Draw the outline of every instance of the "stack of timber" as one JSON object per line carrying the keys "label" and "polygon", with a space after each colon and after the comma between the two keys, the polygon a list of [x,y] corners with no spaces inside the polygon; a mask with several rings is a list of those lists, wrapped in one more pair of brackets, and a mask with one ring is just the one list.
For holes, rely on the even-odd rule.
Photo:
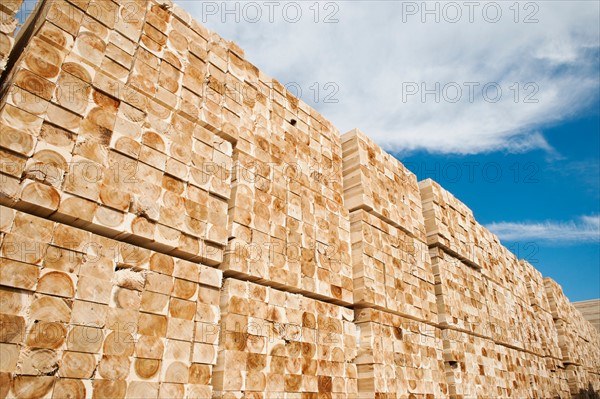
{"label": "stack of timber", "polygon": [[[476,347],[482,347],[481,341],[490,343],[488,349],[494,349],[498,373],[492,374],[482,369],[483,375],[497,379],[498,392],[480,392],[479,395],[506,397],[549,397],[543,395],[563,395],[567,390],[567,375],[559,345],[559,335],[556,330],[551,311],[551,302],[546,295],[541,274],[525,261],[520,261],[491,233],[477,222],[469,208],[433,181],[427,180],[420,183],[427,237],[435,275],[438,307],[438,318],[440,326],[450,328],[444,336],[444,344],[449,347],[472,341]],[[454,360],[447,360],[448,379],[451,395],[476,395],[481,377],[476,369],[465,369],[459,379],[453,373],[457,366]],[[456,340],[452,340],[452,334],[465,333]],[[466,386],[471,388],[472,392],[460,392]],[[462,381],[454,387],[451,382],[455,380]],[[476,382],[462,384],[469,378]]]}
{"label": "stack of timber", "polygon": [[442,188],[437,182],[427,179],[419,183],[426,232],[427,242],[430,246],[439,246],[449,253],[476,268],[482,268],[485,261],[485,252],[487,244],[484,236],[480,234],[480,228],[473,215],[472,211],[450,193]]}
{"label": "stack of timber", "polygon": [[496,371],[496,378],[498,382],[498,397],[507,398],[545,398],[568,397],[568,387],[566,379],[561,377],[554,372],[548,369],[543,358],[530,353],[510,348],[500,345],[496,345],[496,355],[498,362],[498,368]]}
{"label": "stack of timber", "polygon": [[355,361],[358,371],[358,398],[423,398],[427,397],[448,398],[448,389],[444,372],[444,362],[442,356],[442,331],[438,328],[427,324],[375,309],[356,309],[355,314],[355,323],[360,333],[358,355]]}
{"label": "stack of timber", "polygon": [[479,270],[448,254],[439,248],[433,247],[430,252],[435,278],[435,286],[438,308],[438,320],[441,326],[450,327],[480,335],[485,335],[489,326],[489,321],[487,309],[487,287],[486,282]]}
{"label": "stack of timber", "polygon": [[[57,0],[45,3],[41,18],[35,23],[35,33],[22,52],[10,74],[5,96],[0,105],[0,124],[3,131],[0,150],[11,161],[2,167],[2,202],[6,205],[90,230],[104,235],[213,265],[220,263],[227,240],[227,205],[231,190],[226,169],[231,164],[232,144],[198,123],[198,115],[186,106],[186,97],[192,94],[185,87],[186,78],[198,63],[204,65],[194,54],[197,44],[205,42],[199,34],[154,3],[134,3],[139,12],[129,18],[114,18],[119,13],[128,13],[128,3],[101,2],[86,9],[87,2],[71,3]],[[111,9],[99,12],[98,5]]]}
{"label": "stack of timber", "polygon": [[498,360],[496,356],[496,347],[493,341],[464,332],[448,329],[442,331],[443,343],[443,358],[447,381],[451,398],[494,397],[499,396],[496,372],[499,368]]}
{"label": "stack of timber", "polygon": [[420,204],[420,196],[416,176],[406,169],[400,162],[384,151],[359,130],[355,129],[342,135],[344,202],[350,214],[355,303],[361,306],[379,309],[420,321],[435,323],[437,318],[436,302],[434,288],[434,278],[425,240],[424,224]]}
{"label": "stack of timber", "polygon": [[583,316],[573,305],[564,294],[560,285],[550,278],[546,277],[543,280],[546,293],[548,297],[555,326],[558,336],[558,340],[563,362],[566,366],[566,372],[571,393],[574,395],[599,391],[600,381],[600,357],[596,355],[600,352],[600,334]]}
{"label": "stack of timber", "polygon": [[566,398],[570,397],[570,392],[566,370],[562,362],[553,358],[544,358],[524,352],[529,362],[525,373],[529,385],[531,389],[528,397],[536,399],[555,398]]}
{"label": "stack of timber", "polygon": [[[547,358],[550,363],[556,360],[562,360],[561,351],[558,342],[558,334],[554,324],[552,309],[545,289],[543,275],[529,263],[525,260],[519,260],[525,270],[528,283],[528,289],[531,307],[533,311],[534,317],[524,321],[533,325],[534,330],[539,334],[539,344],[536,348],[540,351],[533,351],[539,355]],[[531,345],[526,348],[532,350]]]}
{"label": "stack of timber", "polygon": [[419,183],[423,206],[424,217],[427,234],[427,243],[431,246],[439,247],[451,255],[476,268],[481,269],[482,274],[487,278],[511,290],[513,294],[521,300],[527,301],[528,296],[527,285],[517,258],[513,253],[501,244],[497,237],[476,221],[471,210],[463,203],[430,178]]}
{"label": "stack of timber", "polygon": [[10,54],[15,44],[15,35],[18,25],[18,21],[16,17],[17,13],[21,7],[23,0],[8,0],[2,2],[0,5],[0,76],[5,69]]}
{"label": "stack of timber", "polygon": [[[274,120],[269,122],[259,118],[261,125],[255,127],[251,136],[255,142],[245,153],[239,140],[234,153],[233,193],[229,208],[231,225],[229,246],[222,269],[230,274],[294,292],[309,293],[319,298],[346,305],[352,304],[352,269],[350,263],[350,238],[348,213],[343,206],[341,192],[341,149],[337,133],[319,125],[318,119],[310,117],[305,132],[272,113]],[[274,101],[272,106],[279,110]]]}
{"label": "stack of timber", "polygon": [[596,299],[594,300],[590,300],[575,302],[573,304],[582,314],[586,320],[587,320],[600,332],[600,299]]}
{"label": "stack of timber", "polygon": [[427,245],[401,230],[363,210],[357,210],[351,213],[352,252],[353,256],[355,304],[388,310],[410,318],[424,321],[435,322],[437,316],[432,267],[427,251]]}
{"label": "stack of timber", "polygon": [[418,240],[425,242],[425,229],[421,205],[421,199],[417,182],[416,176],[406,168],[396,159],[378,146],[363,133],[355,129],[342,135],[343,160],[344,196],[345,204],[349,211],[363,209],[375,215],[384,221],[407,232]]}
{"label": "stack of timber", "polygon": [[[502,245],[496,237],[476,221],[471,210],[437,183],[431,180],[426,180],[419,183],[423,204],[423,209],[427,235],[427,241],[435,257],[434,264],[438,264],[437,271],[439,276],[437,282],[438,302],[441,308],[439,321],[449,326],[472,332],[490,338],[499,343],[525,350],[542,351],[540,338],[535,322],[535,312],[531,303],[527,279],[528,275],[525,264],[519,262],[518,258]],[[452,315],[446,302],[451,301],[453,288],[456,292],[453,304],[460,303],[461,298],[473,307],[465,307],[477,321],[478,326],[473,326],[464,318],[469,315]],[[458,276],[467,279],[464,283],[455,283]],[[458,267],[452,276],[450,265]]]}
{"label": "stack of timber", "polygon": [[589,398],[596,399],[600,390],[600,375],[596,373],[592,373],[584,367],[572,364],[568,364],[565,371],[567,377],[569,389],[573,398]]}
{"label": "stack of timber", "polygon": [[256,398],[311,397],[348,398],[357,396],[357,379],[356,366],[352,362],[356,354],[356,334],[352,310],[257,284],[228,278],[224,283],[221,295],[221,339],[218,359],[213,378],[213,384],[216,397],[227,398],[251,397]]}
{"label": "stack of timber", "polygon": [[207,92],[200,118],[221,130],[234,142],[232,180],[232,196],[229,202],[229,240],[225,262],[219,267],[230,275],[251,280],[294,292],[309,293],[314,296],[346,305],[352,304],[352,269],[350,263],[350,238],[348,213],[343,204],[341,166],[342,151],[339,131],[315,111],[286,91],[283,85],[263,73],[243,58],[243,53],[236,45],[226,43],[215,35],[211,35],[208,44],[208,55],[206,64]]}
{"label": "stack of timber", "polygon": [[575,317],[574,309],[567,298],[564,294],[560,285],[550,278],[544,278],[544,284],[546,293],[548,297],[556,329],[558,333],[559,343],[562,355],[562,359],[565,363],[570,364],[582,365],[583,359],[583,350],[584,346],[579,334],[578,328],[584,327],[576,324],[578,320]]}
{"label": "stack of timber", "polygon": [[529,328],[529,324],[523,325],[522,323],[526,317],[526,314],[529,306],[528,303],[521,302],[509,289],[491,280],[486,280],[486,293],[487,309],[489,320],[488,330],[486,335],[492,338],[496,342],[522,349],[526,348],[524,343],[528,336],[526,329]]}
{"label": "stack of timber", "polygon": [[3,387],[10,390],[11,397],[145,397],[210,397],[212,388],[210,382],[212,367],[216,362],[219,321],[219,291],[223,274],[219,270],[99,236],[86,231],[6,208],[1,206],[0,293],[2,308],[1,363]]}

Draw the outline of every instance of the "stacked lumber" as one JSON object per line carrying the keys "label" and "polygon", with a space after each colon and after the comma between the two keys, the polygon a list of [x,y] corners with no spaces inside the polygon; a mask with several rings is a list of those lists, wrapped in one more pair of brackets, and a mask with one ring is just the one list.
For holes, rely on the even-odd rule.
{"label": "stacked lumber", "polygon": [[12,397],[175,397],[210,397],[212,388],[210,384],[211,368],[216,363],[219,321],[219,291],[223,274],[219,270],[99,236],[86,231],[0,206],[2,234],[0,252],[0,298],[2,305],[1,361],[3,386],[10,387]]}
{"label": "stacked lumber", "polygon": [[[230,193],[232,143],[222,138],[225,134],[209,130],[187,106],[187,99],[193,93],[186,86],[187,77],[206,65],[194,53],[202,55],[203,29],[194,30],[172,14],[153,2],[123,3],[106,2],[90,5],[86,2],[71,3],[60,0],[54,0],[45,4],[34,33],[10,72],[8,89],[0,104],[0,126],[3,131],[0,149],[8,161],[2,165],[2,203],[22,210],[77,226],[113,238],[214,265],[221,262],[227,239],[227,210]],[[132,6],[139,10],[126,19],[114,16],[131,13]]]}
{"label": "stacked lumber", "polygon": [[589,321],[599,332],[600,330],[600,299],[594,299],[596,300],[591,300],[576,302],[572,304],[581,312],[585,319]]}
{"label": "stacked lumber", "polygon": [[[461,398],[470,395],[509,397],[547,397],[565,392],[565,386],[554,370],[560,357],[558,339],[549,309],[547,298],[538,291],[542,283],[541,276],[533,275],[529,264],[522,263],[488,231],[476,221],[469,208],[431,180],[419,183],[421,191],[428,243],[435,273],[439,323],[453,330],[446,330],[449,338],[444,341],[447,355],[453,350],[456,357],[460,355],[468,358],[460,370],[460,364],[450,357],[447,366],[447,376],[451,394]],[[538,316],[536,306],[545,306],[546,310]],[[489,386],[499,387],[497,392],[482,387]],[[483,375],[489,379],[487,383],[482,382]],[[538,278],[528,285],[532,277]]]}
{"label": "stacked lumber", "polygon": [[[334,174],[340,168],[325,156],[332,152],[337,163],[341,160],[341,150],[336,149],[334,140],[326,139],[336,133],[321,134],[323,143],[315,142],[305,133],[289,124],[286,131],[277,136],[280,129],[256,128],[255,135],[256,145],[249,155],[239,149],[239,140],[234,153],[233,193],[228,213],[231,221],[229,246],[221,269],[233,275],[294,292],[308,293],[319,298],[347,305],[352,303],[352,268],[350,264],[350,239],[348,213],[343,207],[342,197],[336,192],[342,178]],[[319,159],[316,167],[310,160],[309,154]],[[268,146],[264,150],[260,148],[261,142]],[[274,146],[266,143],[279,143],[281,147]],[[312,146],[320,149],[313,153]]]}
{"label": "stacked lumber", "polygon": [[259,71],[256,67],[243,59],[243,53],[231,43],[227,44],[215,35],[211,35],[208,45],[208,85],[209,95],[199,117],[206,123],[212,124],[234,140],[232,183],[232,196],[229,202],[229,243],[224,261],[219,267],[228,274],[296,292],[309,293],[314,296],[346,305],[352,304],[352,269],[350,263],[350,239],[348,213],[344,206],[342,194],[342,152],[339,131],[315,111],[286,91],[283,85]]}
{"label": "stacked lumber", "polygon": [[471,210],[447,191],[442,188],[438,183],[430,179],[427,179],[418,183],[421,197],[427,241],[430,246],[439,246],[452,255],[477,268],[482,268],[485,261],[485,251],[487,242],[483,241],[486,237],[479,234],[480,230]]}
{"label": "stacked lumber", "polygon": [[499,386],[502,382],[497,380],[496,371],[500,367],[496,353],[496,346],[493,341],[464,332],[449,329],[442,332],[443,342],[443,357],[445,364],[446,377],[451,398],[492,397],[500,397]]}
{"label": "stacked lumber", "polygon": [[438,246],[453,256],[474,267],[481,269],[484,276],[511,290],[514,295],[524,301],[528,301],[527,283],[523,273],[523,266],[519,264],[517,257],[501,244],[498,238],[475,220],[473,213],[468,207],[434,181],[427,179],[419,183],[423,206],[424,217],[427,234],[427,243],[431,246]]}
{"label": "stacked lumber", "polygon": [[393,312],[403,316],[429,322],[436,322],[436,305],[431,264],[427,251],[420,196],[416,177],[397,160],[383,150],[359,130],[355,129],[342,135],[342,145],[344,204],[351,213],[352,252],[354,275],[355,303]]}
{"label": "stacked lumber", "polygon": [[[340,136],[335,126],[245,59],[243,50],[208,30],[170,0],[50,0],[40,3],[14,49],[15,16],[22,0],[0,3],[0,69],[6,66],[0,98],[0,397],[286,398],[568,397],[600,391],[600,333],[571,305],[556,282],[545,280],[528,262],[520,261],[474,218],[472,210],[433,181],[417,183],[416,176],[357,129]],[[230,277],[221,290],[223,273]]]}
{"label": "stacked lumber", "polygon": [[441,326],[454,328],[480,335],[489,334],[489,326],[487,296],[487,284],[480,271],[458,259],[453,257],[437,247],[432,247],[430,252],[435,278],[435,286],[438,308],[438,321]]}
{"label": "stacked lumber", "polygon": [[560,285],[550,277],[543,277],[544,288],[549,304],[552,315],[555,320],[563,320],[567,321],[572,317],[571,313],[572,309],[568,299],[564,294]]}
{"label": "stacked lumber", "polygon": [[559,373],[549,367],[544,358],[531,353],[506,347],[501,345],[496,345],[496,353],[499,365],[496,374],[499,386],[498,396],[505,398],[536,398],[569,397],[568,391],[567,378],[560,377],[563,370]]}
{"label": "stacked lumber", "polygon": [[583,315],[578,311],[572,303],[569,303],[571,310],[571,316],[568,323],[576,332],[578,337],[578,348],[582,360],[581,365],[588,371],[593,373],[600,374],[600,357],[594,355],[600,352],[600,335],[593,325],[587,321]]}
{"label": "stacked lumber", "polygon": [[600,374],[600,357],[596,356],[600,351],[600,332],[590,323],[586,321],[581,321],[581,326],[582,324],[584,330],[587,330],[587,338],[584,339],[586,343],[584,347],[584,356],[586,360],[583,365],[587,368],[587,370],[595,374]]}
{"label": "stacked lumber", "polygon": [[532,326],[526,315],[532,315],[532,312],[527,313],[528,305],[518,300],[510,290],[501,285],[490,280],[486,280],[487,290],[487,309],[489,320],[489,333],[485,335],[491,337],[495,342],[523,349],[525,348],[525,341],[529,341],[533,344],[539,341],[536,337],[529,337],[529,330]]}
{"label": "stacked lumber", "polygon": [[566,398],[570,396],[569,393],[568,381],[565,370],[562,367],[562,363],[552,358],[543,358],[529,353],[525,353],[529,362],[526,372],[528,383],[531,388],[529,397],[536,399],[557,398]]}
{"label": "stacked lumber", "polygon": [[596,398],[600,389],[600,374],[597,374],[589,372],[583,367],[574,365],[567,365],[565,371],[568,380],[568,384],[571,395],[577,398]]}
{"label": "stacked lumber", "polygon": [[523,300],[515,295],[511,290],[493,281],[486,279],[486,290],[487,312],[489,320],[488,336],[498,343],[534,353],[539,356],[546,356],[560,358],[558,347],[558,338],[555,332],[551,315],[547,312],[539,311],[527,301]]}
{"label": "stacked lumber", "polygon": [[363,133],[355,129],[342,135],[343,161],[343,184],[345,204],[349,211],[363,209],[377,216],[391,225],[402,229],[421,241],[425,242],[426,237],[419,189],[415,175],[402,165],[399,161],[379,147]]}
{"label": "stacked lumber", "polygon": [[[532,387],[528,380],[528,376],[535,370],[531,370],[531,359],[533,356],[527,353],[500,345],[496,345],[496,355],[498,362],[498,367],[496,371],[496,378],[498,382],[498,396],[505,398],[526,398],[533,397]],[[546,390],[542,386],[541,390]]]}
{"label": "stacked lumber", "polygon": [[436,302],[432,268],[426,244],[416,239],[402,230],[393,226],[364,210],[356,210],[350,214],[353,265],[354,273],[354,292],[355,304],[387,310],[407,317],[429,322],[436,322]]}
{"label": "stacked lumber", "polygon": [[526,349],[536,351],[538,355],[555,359],[562,359],[561,352],[558,343],[558,335],[555,327],[550,304],[544,285],[544,280],[541,273],[525,260],[519,260],[524,268],[531,307],[530,308],[533,313],[524,322],[532,326],[533,330],[537,332],[539,337],[539,343],[535,348],[530,344],[531,340],[525,342]]}
{"label": "stacked lumber", "polygon": [[548,298],[556,329],[558,336],[562,360],[567,364],[582,365],[583,357],[583,345],[580,345],[580,339],[575,322],[573,309],[567,298],[564,294],[560,285],[550,278],[546,277],[544,280],[545,291]]}
{"label": "stacked lumber", "polygon": [[544,279],[540,271],[539,271],[528,262],[525,260],[519,260],[525,271],[530,304],[540,310],[552,314],[552,308],[550,305],[549,299],[545,288]]}
{"label": "stacked lumber", "polygon": [[[532,307],[528,285],[528,275],[527,266],[519,261],[495,236],[476,221],[471,210],[437,183],[431,180],[426,180],[419,183],[420,190],[423,201],[423,209],[427,235],[427,241],[434,255],[446,262],[438,265],[437,295],[440,312],[440,322],[450,327],[464,330],[492,339],[496,342],[534,352],[542,355],[545,350],[535,317],[535,311]],[[461,265],[459,271],[451,274],[449,265]]]}
{"label": "stacked lumber", "polygon": [[3,1],[0,5],[0,22],[1,20],[0,29],[0,75],[5,70],[9,55],[15,44],[15,33],[18,26],[18,22],[16,15],[20,8],[24,0],[9,0],[7,1]]}
{"label": "stacked lumber", "polygon": [[224,281],[220,302],[222,318],[221,325],[221,338],[217,363],[213,376],[214,397],[231,398],[251,397],[260,398],[299,397],[303,395],[338,398],[356,397],[357,390],[356,367],[352,362],[356,354],[356,333],[351,310],[335,305],[252,283],[229,278]]}
{"label": "stacked lumber", "polygon": [[355,361],[358,372],[358,398],[379,398],[428,397],[443,398],[448,397],[448,390],[444,375],[444,364],[442,356],[442,347],[441,330],[436,327],[420,322],[407,319],[400,316],[378,310],[365,308],[355,310],[355,323],[360,333],[358,354]]}
{"label": "stacked lumber", "polygon": [[559,393],[557,396],[561,398],[568,398],[571,396],[570,393],[569,381],[566,367],[561,363],[553,372],[555,373],[554,377],[556,380],[558,385]]}
{"label": "stacked lumber", "polygon": [[595,388],[600,378],[600,340],[600,334],[568,300],[559,284],[550,278],[544,278],[544,284],[554,320],[555,328],[557,332],[562,361],[566,366],[566,373],[572,395],[599,391]]}

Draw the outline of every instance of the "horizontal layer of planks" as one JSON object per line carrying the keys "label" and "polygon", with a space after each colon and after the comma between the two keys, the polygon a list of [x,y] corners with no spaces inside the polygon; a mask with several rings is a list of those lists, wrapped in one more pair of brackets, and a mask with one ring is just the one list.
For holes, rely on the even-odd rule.
{"label": "horizontal layer of planks", "polygon": [[425,241],[425,234],[419,189],[416,176],[391,155],[387,153],[358,129],[342,134],[343,161],[344,193],[345,205],[351,211],[358,209],[364,209],[376,215],[389,223],[406,231],[421,241]]}
{"label": "horizontal layer of planks", "polygon": [[301,296],[252,283],[229,278],[224,283],[221,295],[221,335],[218,358],[213,377],[213,387],[217,397],[230,398],[252,397],[265,399],[283,397],[287,395],[314,394],[320,397],[343,398],[357,397],[357,378],[356,365],[352,362],[356,354],[356,334],[352,310]]}
{"label": "horizontal layer of planks", "polygon": [[358,372],[358,398],[369,398],[390,397],[394,398],[413,397],[427,397],[444,398],[448,397],[448,389],[444,373],[444,362],[442,356],[442,347],[441,330],[430,325],[378,310],[365,308],[355,310],[355,323],[360,333],[358,355],[355,361]]}
{"label": "horizontal layer of planks", "polygon": [[434,277],[426,244],[415,238],[404,231],[391,225],[375,216],[363,210],[355,210],[350,215],[354,285],[354,302],[360,306],[375,307],[396,313],[410,318],[432,323],[437,323],[437,309],[434,287]]}
{"label": "horizontal layer of planks", "polygon": [[219,292],[222,281],[222,271],[105,238],[82,230],[0,206],[1,221],[0,250],[0,322],[2,326],[0,340],[2,386],[10,389],[9,397],[16,397],[114,397],[209,397],[211,372],[216,362],[219,333]]}

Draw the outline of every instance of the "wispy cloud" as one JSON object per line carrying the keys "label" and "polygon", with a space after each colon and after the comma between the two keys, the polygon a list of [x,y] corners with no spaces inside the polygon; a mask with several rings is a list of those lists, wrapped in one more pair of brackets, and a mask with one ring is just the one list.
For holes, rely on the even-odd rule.
{"label": "wispy cloud", "polygon": [[596,198],[600,198],[600,160],[589,158],[573,161],[561,161],[548,164],[548,172],[555,173],[567,177],[576,181],[583,185],[586,192],[592,195]]}
{"label": "wispy cloud", "polygon": [[[551,1],[525,3],[516,14],[512,2],[490,2],[503,8],[500,20],[492,23],[482,15],[487,1],[478,5],[470,22],[468,9],[460,2],[462,16],[458,22],[451,22],[456,11],[443,2],[360,1],[319,2],[328,6],[317,15],[312,1],[303,3],[302,19],[293,23],[281,16],[287,2],[281,2],[270,21],[264,8],[261,19],[244,18],[242,5],[237,23],[234,15],[223,13],[223,8],[208,16],[200,1],[181,1],[181,5],[210,28],[241,45],[246,51],[246,56],[266,73],[284,84],[294,82],[302,91],[301,98],[318,109],[343,132],[358,127],[390,151],[426,150],[441,153],[471,154],[494,151],[522,152],[540,149],[557,156],[542,134],[544,128],[562,122],[590,108],[598,99],[598,55],[600,30],[597,21],[600,3],[585,1]],[[441,18],[419,12],[413,15],[406,12],[408,6],[440,10]],[[487,101],[496,94],[494,86],[484,95],[484,86],[489,83],[498,85],[502,92],[498,102]],[[472,102],[467,84],[477,82]],[[418,94],[402,97],[417,84]],[[436,101],[436,94],[424,94],[424,90],[436,90],[442,99]],[[454,101],[457,86],[463,91],[459,101]],[[325,16],[333,16],[337,23],[324,23]],[[338,102],[326,102],[326,96]],[[228,10],[235,6],[227,2]]]}
{"label": "wispy cloud", "polygon": [[600,242],[600,215],[584,215],[575,220],[567,221],[520,222],[498,222],[489,224],[485,226],[502,240],[511,241],[521,241],[558,242],[566,244],[585,243],[595,243]]}

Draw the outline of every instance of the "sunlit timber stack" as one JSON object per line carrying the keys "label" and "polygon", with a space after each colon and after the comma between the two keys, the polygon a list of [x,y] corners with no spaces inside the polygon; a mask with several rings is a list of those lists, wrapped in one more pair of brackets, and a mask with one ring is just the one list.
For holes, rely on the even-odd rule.
{"label": "sunlit timber stack", "polygon": [[418,182],[416,176],[357,129],[342,135],[331,123],[245,59],[243,50],[204,28],[179,6],[169,1],[42,0],[14,39],[15,19],[21,0],[0,3],[0,60],[3,68],[0,98],[0,398],[320,398],[544,398],[597,397],[600,387],[600,333],[570,304],[559,285],[507,250],[494,235],[479,224],[466,206],[432,180]]}

